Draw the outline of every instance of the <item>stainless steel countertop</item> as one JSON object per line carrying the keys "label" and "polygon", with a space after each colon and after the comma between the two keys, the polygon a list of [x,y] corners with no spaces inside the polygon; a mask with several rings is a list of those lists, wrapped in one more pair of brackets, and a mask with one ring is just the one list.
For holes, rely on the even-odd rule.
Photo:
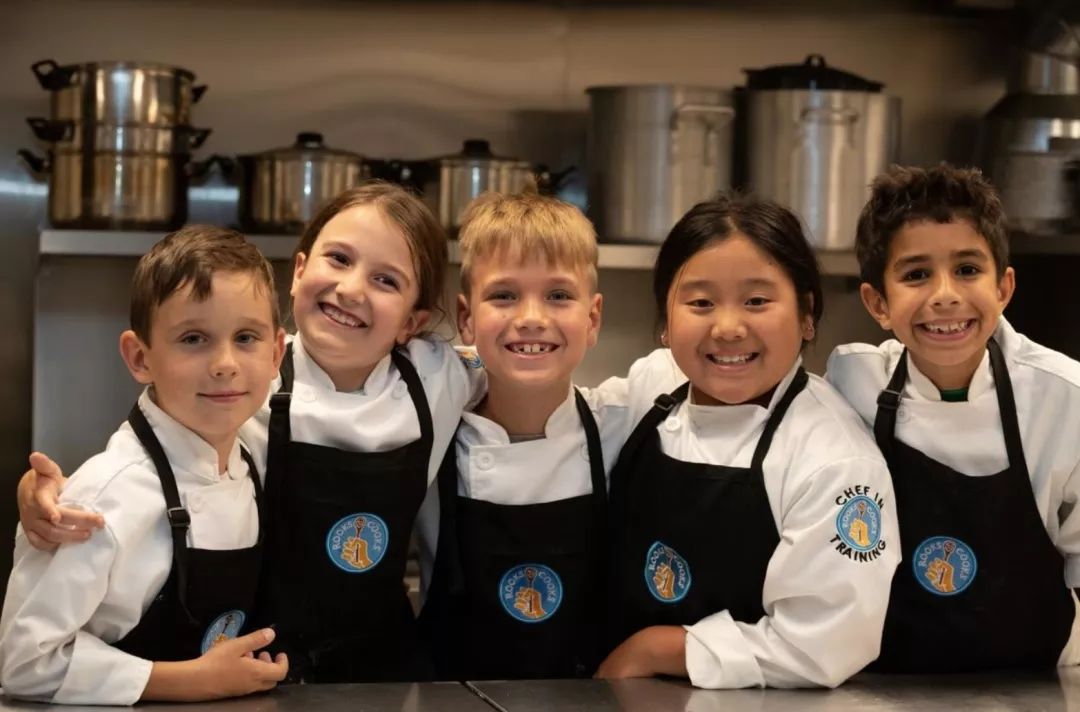
{"label": "stainless steel countertop", "polygon": [[[138,709],[156,712],[186,710],[205,712],[292,712],[301,710],[379,712],[392,710],[406,712],[522,712],[560,710],[571,712],[619,710],[630,712],[715,712],[731,710],[821,712],[876,709],[885,710],[1032,710],[1080,712],[1080,667],[1042,674],[910,676],[860,675],[835,690],[741,690],[719,691],[694,689],[684,682],[650,679],[616,681],[570,680],[451,683],[284,686],[270,693],[234,700],[178,706],[157,704],[140,705]],[[103,708],[22,703],[4,698],[0,700],[0,710],[87,712]]]}

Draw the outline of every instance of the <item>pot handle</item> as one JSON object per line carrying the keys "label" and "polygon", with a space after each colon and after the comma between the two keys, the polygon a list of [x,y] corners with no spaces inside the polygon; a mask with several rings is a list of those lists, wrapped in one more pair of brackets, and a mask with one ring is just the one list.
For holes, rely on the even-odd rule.
{"label": "pot handle", "polygon": [[672,113],[670,123],[671,130],[676,132],[680,120],[685,116],[698,115],[717,119],[717,126],[730,121],[734,118],[735,112],[732,107],[709,104],[688,103],[678,106]]}
{"label": "pot handle", "polygon": [[41,174],[48,173],[51,169],[51,163],[48,157],[41,157],[26,149],[18,149],[17,156],[23,159],[23,160],[34,174]]}
{"label": "pot handle", "polygon": [[190,149],[194,150],[200,148],[205,142],[212,132],[212,129],[206,128],[201,129],[197,128],[190,128],[189,131],[188,141]]}
{"label": "pot handle", "polygon": [[235,170],[235,161],[230,157],[218,154],[214,154],[202,161],[192,161],[187,164],[186,171],[189,178],[193,180],[204,180],[216,164],[226,178],[231,178]]}
{"label": "pot handle", "polygon": [[197,85],[192,87],[192,103],[198,103],[208,89],[208,85]]}
{"label": "pot handle", "polygon": [[63,89],[72,85],[72,80],[78,68],[74,66],[61,67],[52,58],[36,62],[31,65],[31,69],[37,78],[42,88],[53,91]]}
{"label": "pot handle", "polygon": [[571,165],[560,171],[551,171],[546,166],[540,165],[535,167],[535,173],[538,192],[543,195],[555,195],[562,186],[566,179],[577,171],[576,165]]}
{"label": "pot handle", "polygon": [[861,113],[851,107],[805,107],[800,111],[799,124],[815,123],[838,124],[854,124],[860,119]]}
{"label": "pot handle", "polygon": [[51,120],[38,117],[31,117],[26,119],[27,123],[39,140],[48,142],[67,141],[72,139],[74,132],[74,122],[70,120]]}

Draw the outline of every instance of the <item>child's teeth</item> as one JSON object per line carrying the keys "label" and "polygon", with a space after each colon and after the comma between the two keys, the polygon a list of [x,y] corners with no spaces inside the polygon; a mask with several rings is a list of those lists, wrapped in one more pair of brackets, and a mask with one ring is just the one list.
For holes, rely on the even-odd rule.
{"label": "child's teeth", "polygon": [[520,353],[531,354],[545,353],[550,351],[551,349],[550,345],[546,344],[519,344],[515,346],[515,350]]}
{"label": "child's teeth", "polygon": [[964,330],[969,324],[970,320],[964,320],[966,321],[955,322],[947,324],[927,324],[928,329],[937,333],[954,333]]}
{"label": "child's teeth", "polygon": [[749,357],[748,353],[743,355],[729,356],[714,355],[713,357],[717,362],[727,364],[743,363],[747,361]]}
{"label": "child's teeth", "polygon": [[330,305],[326,305],[324,311],[331,319],[346,326],[355,327],[359,327],[361,323],[346,313],[341,311]]}

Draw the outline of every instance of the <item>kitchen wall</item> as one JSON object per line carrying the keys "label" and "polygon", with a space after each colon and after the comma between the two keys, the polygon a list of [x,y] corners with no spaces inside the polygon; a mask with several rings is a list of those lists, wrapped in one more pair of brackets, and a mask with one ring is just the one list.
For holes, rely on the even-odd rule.
{"label": "kitchen wall", "polygon": [[[124,326],[130,259],[49,258],[38,265],[37,231],[45,222],[45,186],[30,179],[14,156],[16,148],[34,146],[23,118],[48,113],[47,97],[27,69],[35,60],[143,59],[190,67],[211,88],[194,113],[196,124],[214,129],[203,152],[252,152],[290,143],[299,130],[321,130],[330,145],[381,156],[424,157],[454,152],[465,137],[487,137],[496,151],[562,166],[583,161],[587,85],[676,82],[730,86],[742,82],[741,68],[798,61],[818,51],[832,64],[883,82],[904,100],[902,161],[922,164],[969,156],[975,120],[1003,93],[1004,54],[983,19],[901,12],[904,3],[827,3],[815,15],[810,3],[768,3],[764,9],[582,7],[527,4],[405,3],[163,0],[8,0],[0,11],[0,232],[0,319],[9,333],[0,348],[0,481],[0,532],[14,525],[12,488],[31,443],[32,314],[36,300],[41,318],[35,337],[42,348],[37,442],[47,443],[69,471],[100,445],[128,408],[134,391],[115,353],[116,336]],[[649,273],[607,270],[600,276],[607,305],[602,340],[582,368],[580,381],[588,384],[621,370],[653,344]],[[807,362],[818,371],[835,342],[878,339],[881,334],[865,315],[848,279],[829,279],[826,320]],[[231,221],[231,193],[214,184],[193,193],[192,220]],[[0,546],[0,572],[9,566],[8,546]]]}

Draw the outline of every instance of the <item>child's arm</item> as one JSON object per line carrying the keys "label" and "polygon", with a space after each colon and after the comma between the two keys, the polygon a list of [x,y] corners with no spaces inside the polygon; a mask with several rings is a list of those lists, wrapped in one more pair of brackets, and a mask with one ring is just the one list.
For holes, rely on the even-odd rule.
{"label": "child's arm", "polygon": [[30,460],[32,469],[27,471],[20,480],[17,490],[17,500],[21,524],[31,546],[46,551],[52,551],[61,543],[85,541],[95,529],[100,529],[104,524],[104,518],[98,513],[58,505],[59,494],[64,484],[65,479],[58,465],[42,453],[31,453]]}
{"label": "child's arm", "polygon": [[284,653],[279,653],[273,661],[267,652],[255,653],[274,639],[273,629],[263,629],[244,636],[217,644],[198,659],[178,662],[154,662],[140,701],[155,701],[195,702],[240,696],[271,689],[284,678],[288,670],[288,662]]}

